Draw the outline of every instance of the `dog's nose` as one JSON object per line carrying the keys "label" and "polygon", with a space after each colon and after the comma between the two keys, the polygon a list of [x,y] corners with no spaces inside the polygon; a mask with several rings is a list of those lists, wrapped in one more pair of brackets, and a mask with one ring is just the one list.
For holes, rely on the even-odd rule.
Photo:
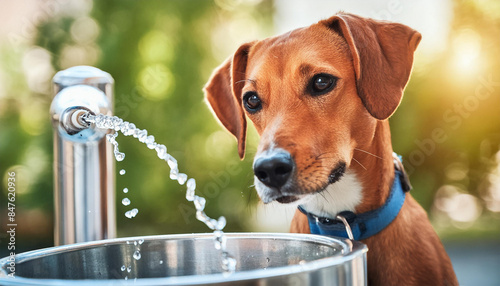
{"label": "dog's nose", "polygon": [[280,151],[269,156],[258,158],[256,160],[253,167],[255,176],[263,183],[268,186],[278,188],[282,187],[288,180],[292,173],[294,165],[293,161],[290,154],[288,152]]}

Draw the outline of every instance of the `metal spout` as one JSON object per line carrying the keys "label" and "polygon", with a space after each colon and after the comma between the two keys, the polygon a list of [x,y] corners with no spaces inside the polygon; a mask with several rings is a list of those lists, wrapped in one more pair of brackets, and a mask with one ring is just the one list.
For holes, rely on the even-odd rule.
{"label": "metal spout", "polygon": [[89,114],[95,115],[93,112],[82,106],[67,109],[63,112],[61,116],[60,123],[62,127],[69,135],[73,135],[78,133],[83,130],[91,127],[91,124],[85,120],[85,116]]}
{"label": "metal spout", "polygon": [[114,162],[111,146],[106,143],[105,135],[107,131],[99,129],[85,120],[85,114],[100,114],[111,115],[113,99],[113,79],[109,74],[96,68],[85,66],[77,66],[57,73],[53,78],[55,96],[51,105],[50,112],[54,130],[54,186],[55,214],[55,230],[54,235],[55,245],[59,245],[98,240],[116,237]]}

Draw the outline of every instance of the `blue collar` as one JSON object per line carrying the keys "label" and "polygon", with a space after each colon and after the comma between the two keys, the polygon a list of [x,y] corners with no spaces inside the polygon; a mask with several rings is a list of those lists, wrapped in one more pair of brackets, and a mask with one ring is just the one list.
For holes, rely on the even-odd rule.
{"label": "blue collar", "polygon": [[[351,229],[354,240],[363,240],[378,233],[388,226],[396,217],[402,207],[405,200],[406,192],[410,190],[409,182],[400,162],[395,156],[395,176],[391,190],[391,192],[384,205],[377,209],[365,213],[357,214],[350,211],[344,211],[338,214],[345,218]],[[336,219],[331,219],[319,217],[307,212],[307,211],[299,205],[298,209],[307,216],[311,233],[314,234],[334,236],[348,238],[344,223]]]}

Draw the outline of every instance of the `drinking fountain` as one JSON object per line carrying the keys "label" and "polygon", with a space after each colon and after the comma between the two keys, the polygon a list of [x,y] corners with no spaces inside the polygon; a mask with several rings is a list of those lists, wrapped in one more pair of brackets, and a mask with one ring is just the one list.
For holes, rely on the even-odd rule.
{"label": "drinking fountain", "polygon": [[82,112],[111,115],[113,108],[113,79],[109,74],[94,67],[86,66],[77,66],[59,72],[53,77],[54,91],[55,95],[50,108],[50,113],[54,131],[54,198],[55,228],[54,235],[55,245],[61,245],[112,238],[116,237],[115,198],[115,163],[111,147],[106,141],[106,132],[100,129],[92,128],[80,119]]}
{"label": "drinking fountain", "polygon": [[[221,262],[221,248],[214,247],[214,234],[185,234],[116,238],[115,208],[114,161],[112,145],[106,142],[107,129],[101,129],[89,120],[89,116],[111,115],[113,108],[113,78],[107,73],[93,67],[79,66],[59,72],[54,77],[55,96],[50,109],[54,132],[54,151],[55,247],[21,253],[0,259],[0,285],[329,285],[367,285],[366,264],[367,246],[359,242],[342,238],[305,234],[277,233],[224,233],[224,245],[236,263],[232,273],[227,271]],[[180,176],[175,169],[174,177]],[[207,225],[213,224],[210,220],[206,220]],[[162,148],[157,151],[164,156]],[[174,160],[169,154],[168,160]]]}

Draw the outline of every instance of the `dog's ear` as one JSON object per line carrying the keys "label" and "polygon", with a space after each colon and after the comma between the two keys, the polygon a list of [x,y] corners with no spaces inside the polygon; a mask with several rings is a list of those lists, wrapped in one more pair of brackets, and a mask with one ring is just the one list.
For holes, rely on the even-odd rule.
{"label": "dog's ear", "polygon": [[392,115],[401,101],[404,89],[408,81],[412,69],[414,52],[421,39],[421,34],[405,25],[364,18],[349,14],[339,14],[326,20],[319,22],[341,35],[346,41],[349,46],[352,55],[359,96],[370,114],[380,120],[386,119]]}
{"label": "dog's ear", "polygon": [[246,43],[239,47],[236,53],[215,70],[208,82],[204,87],[205,97],[216,116],[225,128],[235,136],[238,142],[238,152],[241,159],[244,159],[246,136],[246,120],[241,98],[241,92],[244,85],[248,53],[253,43]]}

